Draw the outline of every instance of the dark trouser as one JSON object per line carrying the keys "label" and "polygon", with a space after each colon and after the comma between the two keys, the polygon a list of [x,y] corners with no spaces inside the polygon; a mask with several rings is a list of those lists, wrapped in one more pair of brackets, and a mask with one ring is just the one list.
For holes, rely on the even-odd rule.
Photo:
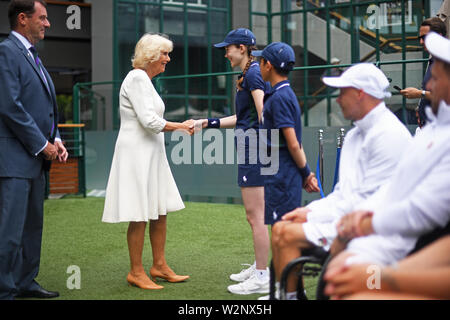
{"label": "dark trouser", "polygon": [[43,220],[43,205],[45,193],[45,177],[43,171],[39,178],[33,179],[5,178],[0,178],[0,299],[13,299],[15,295],[23,291],[36,289],[37,284],[33,279],[38,275],[40,260]]}

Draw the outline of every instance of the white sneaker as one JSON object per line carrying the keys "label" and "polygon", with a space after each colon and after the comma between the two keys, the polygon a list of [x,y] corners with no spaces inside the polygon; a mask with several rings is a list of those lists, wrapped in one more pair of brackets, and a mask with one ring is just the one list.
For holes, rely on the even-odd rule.
{"label": "white sneaker", "polygon": [[231,274],[230,277],[231,280],[239,282],[242,282],[250,278],[255,272],[255,264],[251,265],[247,264],[241,264],[244,266],[249,266],[248,268],[244,269],[239,273],[235,274]]}
{"label": "white sneaker", "polygon": [[[257,299],[259,300],[268,300],[270,299],[270,295],[264,295],[266,296],[262,296]],[[275,299],[278,300],[280,299],[280,291],[277,289],[275,293]],[[294,299],[291,300],[298,300],[296,294],[294,298]],[[306,297],[306,290],[304,290],[304,293]]]}
{"label": "white sneaker", "polygon": [[238,284],[228,286],[228,291],[235,294],[245,295],[257,293],[269,293],[269,285],[270,279],[264,280],[262,281],[258,279],[257,278],[255,274],[248,279]]}

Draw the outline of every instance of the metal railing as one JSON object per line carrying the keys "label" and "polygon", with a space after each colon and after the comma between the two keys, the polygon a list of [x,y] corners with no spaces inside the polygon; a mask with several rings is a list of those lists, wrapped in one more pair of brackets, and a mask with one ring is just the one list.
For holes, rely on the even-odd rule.
{"label": "metal railing", "polygon": [[[112,90],[112,101],[118,102],[118,87],[121,81],[106,81],[102,82],[98,82],[78,83],[73,86],[73,118],[75,123],[81,122],[80,118],[82,90],[86,90],[93,93],[90,94],[91,98],[97,96],[93,87],[103,86],[107,85],[112,86],[117,89]],[[168,81],[180,79],[187,79],[207,77],[230,76],[240,74],[240,72],[221,72],[217,73],[193,74],[188,75],[166,76],[159,76],[154,79],[155,87],[159,92],[164,81]],[[309,116],[308,116],[310,101],[315,101],[326,98],[329,99],[338,97],[330,93],[320,94],[314,93],[310,94],[297,95],[301,105],[304,118],[304,126],[309,126]],[[195,95],[196,98],[204,99],[208,100],[208,108],[207,112],[204,116],[211,117],[213,100],[223,100],[230,104],[233,99],[231,95]],[[428,61],[428,59],[413,59],[409,60],[380,61],[372,62],[378,67],[385,65],[394,65],[396,64],[404,66],[411,63],[423,63]],[[325,65],[296,67],[292,70],[295,72],[314,70],[336,68],[336,65]],[[161,94],[162,98],[181,98],[187,100],[194,96],[187,94],[170,94],[170,92]],[[103,121],[106,125],[109,121],[113,123],[119,122],[117,109],[116,112],[111,112],[113,119],[104,118]],[[402,121],[406,124],[406,101],[403,96],[402,103]],[[185,114],[184,119],[189,119],[188,102],[185,105]],[[343,64],[338,66],[345,69],[353,64]],[[398,95],[399,93],[395,91],[392,95]],[[327,108],[327,114],[331,110]],[[404,75],[401,76],[406,79]]]}

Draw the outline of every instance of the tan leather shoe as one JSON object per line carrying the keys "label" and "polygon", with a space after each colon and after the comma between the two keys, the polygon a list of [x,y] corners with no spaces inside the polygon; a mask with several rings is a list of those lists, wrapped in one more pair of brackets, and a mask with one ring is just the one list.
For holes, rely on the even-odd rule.
{"label": "tan leather shoe", "polygon": [[156,284],[144,273],[136,276],[129,273],[127,276],[127,282],[131,285],[138,287],[142,289],[155,290],[162,289],[165,287]]}
{"label": "tan leather shoe", "polygon": [[169,268],[169,272],[163,272],[156,269],[152,267],[150,270],[150,275],[155,282],[156,278],[160,278],[172,283],[182,282],[188,279],[189,279],[190,276],[186,275],[177,275]]}

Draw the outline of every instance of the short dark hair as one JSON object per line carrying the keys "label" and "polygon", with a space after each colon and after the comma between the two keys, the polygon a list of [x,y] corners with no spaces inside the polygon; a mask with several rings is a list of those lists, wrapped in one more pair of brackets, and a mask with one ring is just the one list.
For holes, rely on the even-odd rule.
{"label": "short dark hair", "polygon": [[[273,67],[278,75],[287,77],[289,74],[291,70],[292,69],[284,69],[277,67],[272,64]],[[288,68],[292,67],[294,64],[293,62],[289,62],[288,64]],[[265,63],[266,65],[267,61],[264,57],[261,57],[261,60],[264,61],[264,65]]]}
{"label": "short dark hair", "polygon": [[432,17],[425,20],[421,23],[421,26],[429,26],[431,31],[435,32],[442,35],[444,37],[446,37],[447,33],[446,25],[445,24],[440,18],[436,17]]}
{"label": "short dark hair", "polygon": [[14,30],[17,26],[17,18],[20,13],[24,13],[29,16],[35,13],[35,2],[39,2],[40,3],[45,7],[47,7],[46,3],[42,0],[13,0],[9,2],[8,11],[8,17],[11,31],[12,30]]}

